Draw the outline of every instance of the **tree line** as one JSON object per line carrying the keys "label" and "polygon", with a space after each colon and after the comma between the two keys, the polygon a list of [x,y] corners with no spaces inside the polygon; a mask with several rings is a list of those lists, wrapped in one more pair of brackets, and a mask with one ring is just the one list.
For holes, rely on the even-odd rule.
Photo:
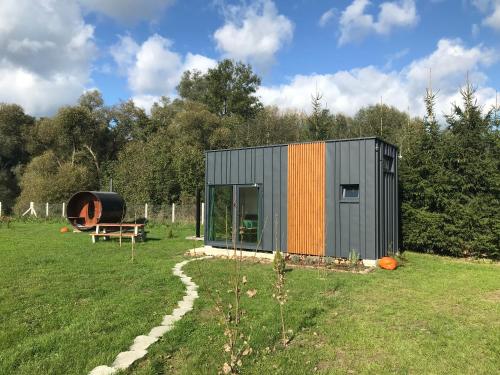
{"label": "tree line", "polygon": [[129,100],[107,107],[98,91],[85,92],[75,105],[61,107],[53,117],[33,118],[17,104],[0,104],[0,200],[9,212],[18,212],[27,208],[30,202],[65,202],[75,191],[91,189],[108,190],[111,179],[115,191],[120,192],[129,203],[169,204],[175,202],[192,202],[195,190],[204,186],[204,150],[355,137],[377,136],[398,146],[400,154],[400,178],[403,248],[459,256],[500,257],[500,112],[498,107],[484,108],[477,102],[474,87],[467,82],[461,90],[461,103],[450,103],[451,113],[440,123],[435,112],[436,94],[430,91],[423,93],[426,111],[423,117],[413,117],[391,106],[380,104],[364,107],[353,116],[332,112],[322,104],[321,93],[313,93],[311,114],[264,106],[256,96],[261,80],[248,65],[230,60],[223,60],[203,74],[196,71],[185,71],[177,88],[178,98],[163,97],[153,105],[149,114]]}

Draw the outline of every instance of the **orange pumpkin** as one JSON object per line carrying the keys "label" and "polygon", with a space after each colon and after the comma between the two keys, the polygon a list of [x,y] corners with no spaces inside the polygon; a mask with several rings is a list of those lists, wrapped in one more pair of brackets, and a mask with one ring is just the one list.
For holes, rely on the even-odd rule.
{"label": "orange pumpkin", "polygon": [[391,257],[384,257],[380,259],[378,263],[381,268],[389,270],[393,270],[396,269],[397,265],[398,265],[396,259],[395,259]]}
{"label": "orange pumpkin", "polygon": [[60,233],[65,233],[69,232],[69,229],[67,227],[63,227],[60,229]]}

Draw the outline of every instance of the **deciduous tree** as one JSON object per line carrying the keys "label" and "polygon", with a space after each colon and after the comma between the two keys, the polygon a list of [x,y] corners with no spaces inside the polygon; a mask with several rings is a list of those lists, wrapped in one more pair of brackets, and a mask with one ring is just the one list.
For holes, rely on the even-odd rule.
{"label": "deciduous tree", "polygon": [[177,88],[180,95],[183,99],[187,99],[205,104],[211,112],[216,114],[221,117],[235,115],[235,114],[247,119],[253,118],[262,108],[262,104],[255,94],[262,80],[253,72],[251,67],[252,66],[226,59],[219,62],[217,66],[209,70],[204,74],[194,71],[186,71],[183,75],[180,83]]}

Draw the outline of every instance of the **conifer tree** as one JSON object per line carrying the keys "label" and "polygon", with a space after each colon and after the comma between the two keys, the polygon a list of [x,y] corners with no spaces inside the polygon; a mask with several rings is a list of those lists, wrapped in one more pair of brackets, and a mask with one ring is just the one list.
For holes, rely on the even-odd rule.
{"label": "conifer tree", "polygon": [[491,120],[493,112],[489,110],[485,115],[477,102],[473,86],[467,82],[466,86],[461,90],[462,100],[462,106],[454,105],[451,115],[447,116],[448,132],[444,145],[446,175],[444,183],[447,187],[446,223],[443,231],[449,240],[448,247],[453,254],[463,256],[489,256],[498,257],[500,253],[500,172],[498,166],[498,161],[495,157],[498,153],[498,144],[494,140],[495,135]]}
{"label": "conifer tree", "polygon": [[436,118],[435,110],[436,94],[427,88],[424,100],[426,112],[423,123],[424,132],[418,141],[404,157],[401,170],[401,184],[403,196],[402,210],[403,214],[403,234],[404,246],[416,250],[432,252],[441,252],[447,244],[440,235],[444,220],[443,210],[444,204],[442,194],[442,187],[441,183],[443,172],[440,128]]}
{"label": "conifer tree", "polygon": [[323,107],[321,102],[322,96],[318,91],[316,94],[312,96],[312,112],[308,119],[308,126],[310,137],[310,139],[315,141],[320,140],[325,140],[329,138],[331,125],[332,123],[332,118],[328,109],[324,108]]}

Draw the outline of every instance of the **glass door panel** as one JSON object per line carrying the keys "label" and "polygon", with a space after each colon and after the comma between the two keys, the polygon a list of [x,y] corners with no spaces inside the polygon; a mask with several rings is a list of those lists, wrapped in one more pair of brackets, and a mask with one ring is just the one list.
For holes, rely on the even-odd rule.
{"label": "glass door panel", "polygon": [[257,244],[260,235],[259,216],[259,188],[252,186],[244,186],[238,188],[238,198],[239,234],[240,242],[252,244]]}
{"label": "glass door panel", "polygon": [[209,204],[208,221],[209,225],[208,230],[208,236],[210,241],[224,241],[230,245],[232,243],[233,233],[233,186],[227,185],[223,185],[219,186],[209,186]]}

